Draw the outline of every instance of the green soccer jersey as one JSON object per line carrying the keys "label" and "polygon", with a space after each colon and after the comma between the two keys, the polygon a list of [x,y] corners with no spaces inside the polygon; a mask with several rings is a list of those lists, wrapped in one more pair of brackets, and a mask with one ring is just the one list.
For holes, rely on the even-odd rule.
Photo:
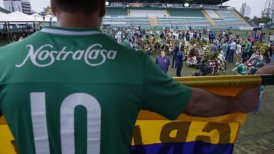
{"label": "green soccer jersey", "polygon": [[185,108],[191,97],[191,89],[181,85],[167,76],[152,62],[150,58],[142,52],[138,52],[119,45],[96,29],[69,29],[53,27],[48,27],[19,42],[0,48],[0,114],[4,115],[17,143],[20,154],[128,154],[133,129],[139,110],[143,109],[156,112],[170,119],[175,119]]}
{"label": "green soccer jersey", "polygon": [[228,48],[229,47],[227,43],[224,43],[221,47],[224,54],[227,54]]}
{"label": "green soccer jersey", "polygon": [[239,65],[235,67],[232,71],[237,71],[239,75],[240,74],[243,75],[247,75],[247,66],[244,64],[239,64]]}
{"label": "green soccer jersey", "polygon": [[249,74],[253,74],[252,75],[256,74],[257,70],[264,66],[263,61],[255,58],[255,59],[252,60],[251,63],[252,64],[250,70]]}
{"label": "green soccer jersey", "polygon": [[247,54],[250,50],[252,45],[250,42],[247,42],[245,46],[244,52],[247,52]]}

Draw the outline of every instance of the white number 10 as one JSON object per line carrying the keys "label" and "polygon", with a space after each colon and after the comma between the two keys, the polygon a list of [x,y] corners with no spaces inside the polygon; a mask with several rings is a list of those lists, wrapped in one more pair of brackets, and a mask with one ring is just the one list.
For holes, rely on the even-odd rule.
{"label": "white number 10", "polygon": [[[88,94],[84,93],[75,93],[66,97],[62,102],[60,110],[60,124],[61,146],[61,150],[63,154],[75,154],[75,149],[74,126],[74,111],[77,106],[82,106],[86,108],[87,112],[87,154],[100,154],[100,148],[101,114],[101,109],[100,105],[96,99],[92,96]],[[31,103],[31,113],[33,129],[35,148],[36,154],[49,154],[50,152],[48,136],[46,113],[46,102],[45,93],[30,93]]]}

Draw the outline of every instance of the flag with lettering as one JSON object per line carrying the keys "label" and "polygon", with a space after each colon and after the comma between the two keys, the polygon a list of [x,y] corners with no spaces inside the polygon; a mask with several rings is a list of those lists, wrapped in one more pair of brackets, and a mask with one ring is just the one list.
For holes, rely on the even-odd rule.
{"label": "flag with lettering", "polygon": [[[247,116],[247,113],[233,113],[221,116],[208,118],[194,117],[184,114],[182,115],[174,121],[170,121],[161,116],[151,112],[145,111],[141,111],[137,120],[132,138],[131,149],[131,154],[229,154],[233,153],[233,148],[236,141],[241,126],[244,122]],[[235,96],[241,92],[244,89],[250,86],[259,85],[261,82],[261,78],[257,76],[218,76],[214,77],[200,77],[174,78],[178,81],[186,85],[193,87],[197,87],[205,89],[217,95],[226,96]]]}
{"label": "flag with lettering", "polygon": [[[231,154],[241,126],[244,122],[247,116],[247,113],[233,113],[226,115],[215,117],[204,118],[202,117],[194,117],[184,114],[183,114],[176,119],[178,120],[170,121],[159,115],[158,114],[146,111],[140,111],[132,136],[132,140],[130,148],[130,153],[135,154],[210,154],[214,153],[223,154]],[[198,77],[174,78],[181,83],[193,87],[197,87],[205,89],[217,95],[226,96],[235,96],[245,88],[256,85],[260,85],[262,81],[259,76],[217,76],[215,77]],[[0,119],[0,154],[16,154],[16,144],[2,116]]]}

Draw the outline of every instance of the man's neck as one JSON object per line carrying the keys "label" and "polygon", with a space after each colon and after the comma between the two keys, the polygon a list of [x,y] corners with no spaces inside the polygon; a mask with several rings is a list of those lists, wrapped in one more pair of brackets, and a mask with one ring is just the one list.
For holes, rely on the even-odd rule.
{"label": "man's neck", "polygon": [[57,18],[58,20],[57,25],[61,27],[70,28],[95,28],[99,29],[101,24],[101,18],[96,14],[87,15],[83,13],[75,12],[62,12],[57,14]]}

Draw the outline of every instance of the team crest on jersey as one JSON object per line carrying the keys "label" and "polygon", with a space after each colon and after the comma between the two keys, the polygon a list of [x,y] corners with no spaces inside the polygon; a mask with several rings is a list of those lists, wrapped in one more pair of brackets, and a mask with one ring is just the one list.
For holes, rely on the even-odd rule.
{"label": "team crest on jersey", "polygon": [[46,67],[50,66],[59,61],[59,62],[68,60],[79,61],[83,61],[88,65],[94,67],[99,66],[103,64],[108,60],[115,60],[117,55],[117,51],[111,50],[107,50],[103,48],[103,45],[99,44],[94,44],[83,50],[69,51],[66,46],[63,47],[61,51],[55,51],[53,45],[49,44],[45,44],[35,50],[33,45],[28,45],[26,46],[29,50],[27,55],[23,61],[19,64],[15,66],[18,68],[22,67],[27,63],[28,59],[33,64],[38,67]]}

